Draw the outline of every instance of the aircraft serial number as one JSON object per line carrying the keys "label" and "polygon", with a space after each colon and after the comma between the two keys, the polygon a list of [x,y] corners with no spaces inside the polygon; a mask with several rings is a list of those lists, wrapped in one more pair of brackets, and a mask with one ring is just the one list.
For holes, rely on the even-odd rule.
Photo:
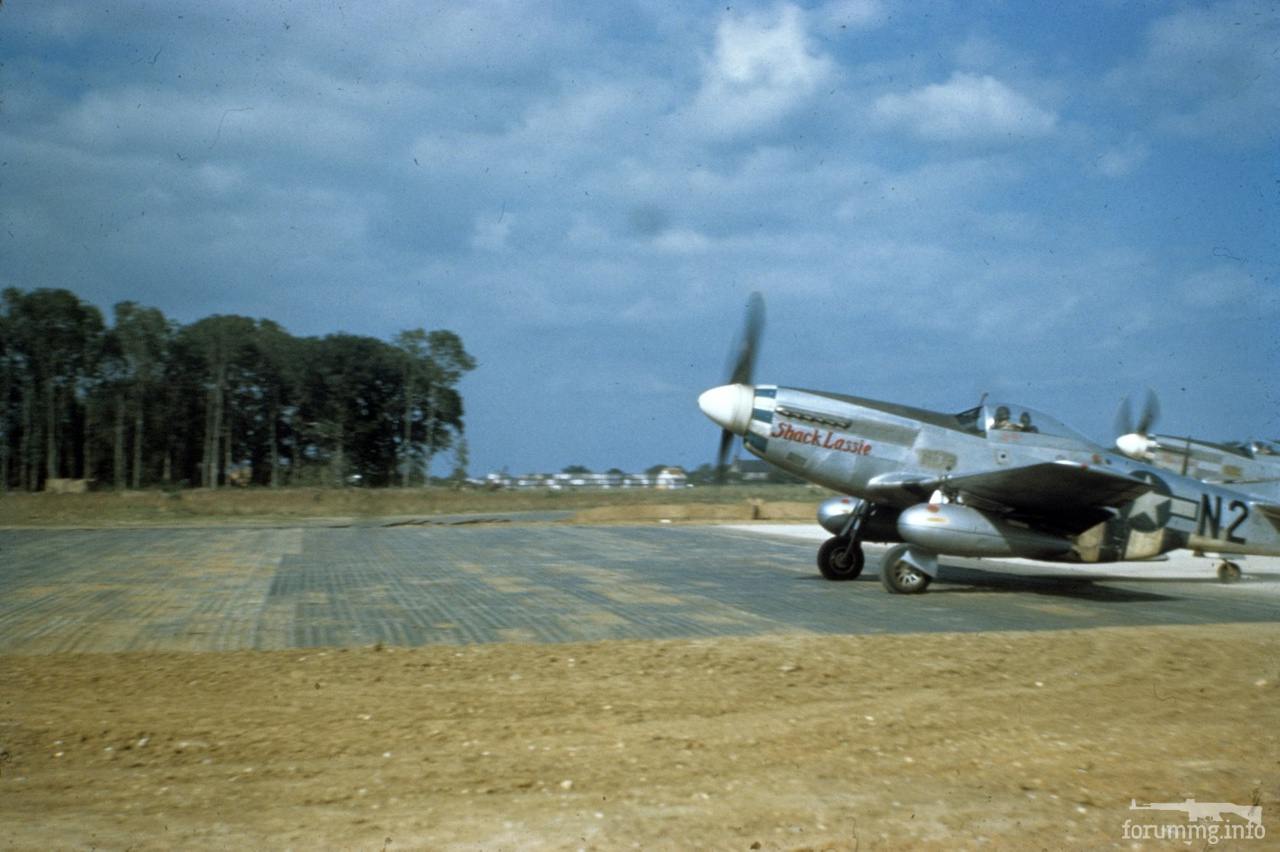
{"label": "aircraft serial number", "polygon": [[[1196,534],[1214,539],[1222,537],[1222,526],[1224,522],[1221,496],[1213,496],[1202,494],[1199,523]],[[1246,543],[1246,539],[1235,534],[1237,529],[1250,517],[1248,504],[1240,500],[1231,500],[1226,510],[1234,516],[1226,518],[1230,522],[1225,531],[1225,540],[1232,543],[1242,544]]]}

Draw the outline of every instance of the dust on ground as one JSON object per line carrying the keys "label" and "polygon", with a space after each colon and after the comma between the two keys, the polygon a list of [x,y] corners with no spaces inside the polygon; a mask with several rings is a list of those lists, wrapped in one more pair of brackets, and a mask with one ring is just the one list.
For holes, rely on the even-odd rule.
{"label": "dust on ground", "polygon": [[[327,649],[276,652],[93,654],[0,657],[0,845],[9,848],[316,848],[615,849],[1133,848],[1124,821],[1188,826],[1184,813],[1129,810],[1130,801],[1260,803],[1266,827],[1280,837],[1280,624],[1025,633],[869,636],[793,635],[713,640]],[[1232,848],[1263,848],[1269,841],[1242,841]]]}

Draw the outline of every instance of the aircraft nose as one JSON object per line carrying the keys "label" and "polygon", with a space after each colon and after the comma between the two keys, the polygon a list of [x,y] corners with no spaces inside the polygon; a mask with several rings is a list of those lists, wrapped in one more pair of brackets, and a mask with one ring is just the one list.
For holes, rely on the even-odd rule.
{"label": "aircraft nose", "polygon": [[1127,433],[1116,438],[1115,445],[1124,454],[1132,458],[1142,458],[1149,452],[1151,441],[1147,437],[1136,433]]}
{"label": "aircraft nose", "polygon": [[698,400],[699,407],[706,416],[726,430],[739,435],[744,435],[749,424],[754,396],[754,388],[741,384],[729,384],[710,389],[701,394]]}

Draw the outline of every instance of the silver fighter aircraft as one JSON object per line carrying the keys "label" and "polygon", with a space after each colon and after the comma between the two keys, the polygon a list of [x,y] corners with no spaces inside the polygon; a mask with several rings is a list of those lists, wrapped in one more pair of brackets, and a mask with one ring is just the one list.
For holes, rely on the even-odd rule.
{"label": "silver fighter aircraft", "polygon": [[1151,433],[1150,428],[1158,417],[1159,405],[1154,393],[1149,391],[1138,422],[1133,424],[1128,399],[1124,401],[1117,416],[1115,445],[1118,450],[1131,458],[1204,481],[1230,484],[1280,500],[1280,446],[1275,442],[1256,440],[1244,442],[1213,442],[1201,439]]}
{"label": "silver fighter aircraft", "polygon": [[[1280,555],[1280,501],[1226,485],[1201,481],[1113,453],[1043,413],[1011,402],[986,401],[958,413],[940,412],[831,392],[753,383],[752,374],[763,323],[763,300],[754,293],[748,305],[747,324],[726,384],[703,392],[697,401],[703,413],[723,429],[719,459],[722,469],[735,435],[751,453],[785,471],[840,493],[819,506],[818,521],[832,535],[817,552],[819,572],[829,580],[854,580],[864,568],[863,542],[895,543],[882,559],[880,576],[885,589],[902,594],[923,593],[937,573],[939,556],[1018,557],[1069,563],[1100,563],[1150,559],[1182,547],[1227,554]],[[1224,581],[1239,579],[1239,566],[1225,558],[1218,571]]]}
{"label": "silver fighter aircraft", "polygon": [[1194,438],[1155,434],[1142,435],[1127,433],[1117,438],[1117,448],[1127,456],[1198,479],[1256,489],[1266,485],[1280,485],[1280,447],[1277,443],[1259,440],[1244,442],[1212,442]]}

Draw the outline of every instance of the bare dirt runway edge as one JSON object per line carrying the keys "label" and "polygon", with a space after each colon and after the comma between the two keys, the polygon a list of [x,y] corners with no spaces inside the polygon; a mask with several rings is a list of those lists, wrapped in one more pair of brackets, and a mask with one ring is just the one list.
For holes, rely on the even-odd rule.
{"label": "bare dirt runway edge", "polygon": [[[0,657],[0,749],[0,846],[16,849],[306,848],[621,849],[1131,848],[1123,833],[1130,800],[1260,802],[1270,828],[1279,810],[1280,626],[1267,624],[916,636],[777,636],[694,640],[258,652],[23,655]],[[1156,814],[1155,821],[1186,822],[1179,814]]]}

